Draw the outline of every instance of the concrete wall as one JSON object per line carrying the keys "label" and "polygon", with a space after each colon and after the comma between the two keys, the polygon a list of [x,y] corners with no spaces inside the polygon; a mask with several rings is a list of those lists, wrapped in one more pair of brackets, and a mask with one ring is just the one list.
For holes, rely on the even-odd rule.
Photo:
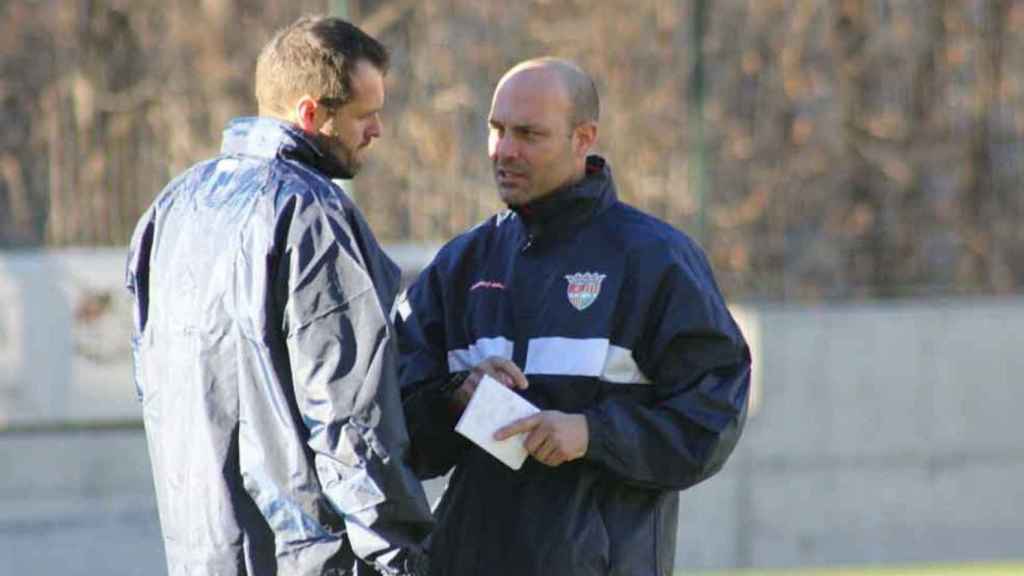
{"label": "concrete wall", "polygon": [[[757,392],[747,431],[733,458],[717,477],[683,494],[677,557],[682,568],[777,567],[809,565],[1024,558],[1024,451],[1014,417],[1023,400],[1024,297],[997,300],[958,300],[803,308],[737,305],[734,310],[754,350]],[[0,253],[0,556],[15,574],[125,575],[162,573],[162,553],[143,433],[117,424],[139,417],[127,356],[128,311],[122,288],[123,250],[46,253]],[[60,423],[71,421],[86,426],[66,431]]]}
{"label": "concrete wall", "polygon": [[957,300],[811,308],[763,307],[745,308],[747,333],[757,334],[755,368],[763,385],[760,403],[733,458],[719,476],[685,494],[679,549],[682,565],[780,567],[813,564],[844,564],[1024,558],[1024,453],[1017,415],[1024,402],[1024,298],[995,300]]}
{"label": "concrete wall", "polygon": [[78,420],[137,419],[139,414],[134,394],[130,393],[130,372],[126,371],[130,349],[128,341],[131,318],[124,286],[124,250],[70,250],[57,252],[0,252],[0,426]]}

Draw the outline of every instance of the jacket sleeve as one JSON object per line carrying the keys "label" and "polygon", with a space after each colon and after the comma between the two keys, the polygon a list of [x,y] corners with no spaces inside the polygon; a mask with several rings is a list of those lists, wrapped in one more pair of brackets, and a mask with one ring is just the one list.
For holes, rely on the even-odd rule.
{"label": "jacket sleeve", "polygon": [[424,270],[408,290],[397,308],[396,325],[401,349],[400,378],[402,385],[403,406],[412,446],[410,460],[417,475],[422,478],[430,478],[444,475],[458,462],[468,445],[467,441],[453,430],[459,416],[451,408],[447,394],[442,393],[441,389],[451,376],[447,363],[444,300],[436,261]]}
{"label": "jacket sleeve", "polygon": [[297,407],[306,429],[322,491],[344,520],[353,552],[385,574],[414,573],[413,565],[422,560],[420,545],[432,527],[432,519],[422,487],[406,464],[408,444],[396,378],[394,336],[358,249],[339,221],[315,208],[302,224],[292,223],[277,286],[284,291],[284,313],[282,321]]}
{"label": "jacket sleeve", "polygon": [[134,232],[130,243],[125,275],[125,285],[131,302],[133,319],[130,340],[132,352],[132,374],[136,389],[137,400],[141,403],[144,396],[143,382],[141,376],[139,349],[142,336],[148,321],[149,305],[149,261],[154,232],[154,208],[150,208],[141,218]]}
{"label": "jacket sleeve", "polygon": [[665,490],[682,490],[711,476],[720,469],[735,446],[745,422],[750,376],[750,356],[748,347],[724,303],[705,258],[697,246],[689,245],[669,251],[657,271],[650,275],[634,274],[637,282],[653,281],[645,314],[637,314],[648,319],[633,355],[640,369],[653,383],[652,394],[642,397],[627,390],[611,394],[585,414],[591,434],[586,459],[599,464],[623,480],[637,486]]}

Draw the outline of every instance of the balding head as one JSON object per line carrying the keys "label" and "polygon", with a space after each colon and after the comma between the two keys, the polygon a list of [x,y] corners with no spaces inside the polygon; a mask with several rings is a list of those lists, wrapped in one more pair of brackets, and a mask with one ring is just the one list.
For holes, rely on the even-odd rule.
{"label": "balding head", "polygon": [[600,109],[598,93],[594,82],[590,75],[576,64],[565,59],[550,57],[542,57],[523,61],[507,71],[499,82],[499,86],[512,77],[527,71],[535,73],[550,74],[556,77],[570,103],[569,127],[574,127],[585,122],[598,123]]}
{"label": "balding head", "polygon": [[523,205],[548,195],[584,178],[587,156],[597,137],[598,104],[593,82],[577,65],[551,57],[525,61],[512,68],[500,80],[495,90],[489,119],[490,133],[488,147],[502,201],[511,206]]}

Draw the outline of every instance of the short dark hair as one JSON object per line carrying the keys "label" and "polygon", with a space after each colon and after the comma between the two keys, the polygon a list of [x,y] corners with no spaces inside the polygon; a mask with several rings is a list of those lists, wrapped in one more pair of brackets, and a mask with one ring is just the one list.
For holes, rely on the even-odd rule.
{"label": "short dark hair", "polygon": [[555,71],[567,93],[571,107],[569,120],[569,126],[574,127],[586,122],[598,122],[600,113],[599,95],[593,78],[577,64],[569,60],[555,57],[538,57],[521,62],[505,73],[505,77],[523,69],[544,67]]}
{"label": "short dark hair", "polygon": [[593,78],[580,67],[574,63],[563,60],[564,66],[558,66],[572,103],[571,126],[576,126],[585,122],[598,122],[600,113],[600,106],[598,92]]}
{"label": "short dark hair", "polygon": [[351,98],[351,75],[361,61],[368,62],[383,74],[387,73],[390,62],[388,51],[381,43],[354,25],[339,18],[320,16],[303,16],[290,25],[278,31],[262,50],[257,61],[255,80],[255,95],[261,112],[285,113],[295,100],[307,94],[330,106],[345,105]]}

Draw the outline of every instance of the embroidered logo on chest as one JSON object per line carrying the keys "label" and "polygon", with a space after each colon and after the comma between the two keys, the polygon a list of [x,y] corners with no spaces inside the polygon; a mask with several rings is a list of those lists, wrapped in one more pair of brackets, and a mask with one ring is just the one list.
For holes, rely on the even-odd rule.
{"label": "embroidered logo on chest", "polygon": [[607,275],[591,272],[577,273],[565,276],[568,283],[567,290],[567,296],[570,303],[576,309],[581,311],[587,308],[596,300],[600,293],[602,283]]}
{"label": "embroidered logo on chest", "polygon": [[483,280],[480,280],[470,287],[470,293],[479,289],[491,289],[504,290],[505,288],[504,284],[499,282]]}

